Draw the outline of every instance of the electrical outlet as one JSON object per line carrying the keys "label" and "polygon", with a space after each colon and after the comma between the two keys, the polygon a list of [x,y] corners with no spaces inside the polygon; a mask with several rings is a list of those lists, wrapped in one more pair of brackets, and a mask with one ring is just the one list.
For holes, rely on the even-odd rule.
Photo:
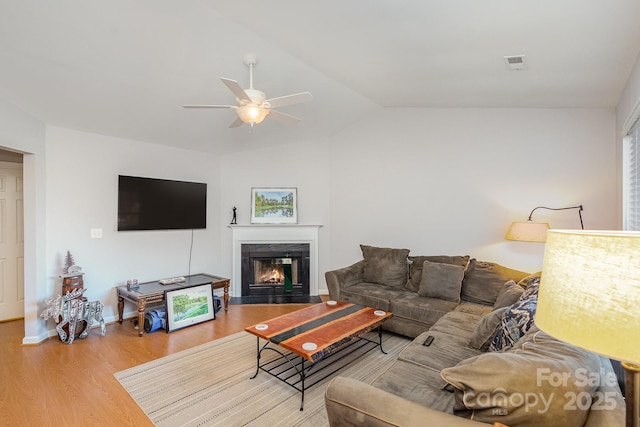
{"label": "electrical outlet", "polygon": [[94,239],[98,238],[102,238],[102,229],[100,228],[92,228],[91,231],[91,238]]}

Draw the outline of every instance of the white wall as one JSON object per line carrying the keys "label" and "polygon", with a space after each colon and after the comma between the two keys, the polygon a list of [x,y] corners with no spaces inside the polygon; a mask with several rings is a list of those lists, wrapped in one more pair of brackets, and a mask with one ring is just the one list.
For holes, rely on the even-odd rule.
{"label": "white wall", "polygon": [[[535,206],[563,207],[583,204],[585,228],[615,228],[620,224],[616,212],[616,185],[615,114],[609,110],[532,109],[385,109],[333,136],[329,141],[307,142],[281,150],[247,152],[223,157],[221,171],[223,184],[221,205],[230,219],[231,206],[239,207],[238,223],[249,223],[249,195],[251,186],[298,186],[300,223],[321,223],[320,250],[320,288],[325,290],[324,272],[362,259],[359,244],[410,248],[413,255],[468,254],[482,260],[497,262],[510,267],[533,272],[541,268],[544,244],[504,241],[504,233],[512,221],[525,219]],[[576,210],[556,212],[537,210],[534,220],[549,222],[553,228],[580,228]]]}
{"label": "white wall", "polygon": [[617,136],[621,139],[636,119],[640,113],[640,55],[639,55],[622,94],[616,110],[617,118]]}
{"label": "white wall", "polygon": [[38,296],[43,294],[46,286],[45,281],[45,261],[46,257],[45,248],[46,234],[45,223],[45,165],[46,161],[45,138],[45,124],[0,99],[0,146],[23,153],[24,223],[24,260],[25,330],[25,343],[34,343],[38,340],[26,338],[41,336],[46,328],[44,324],[38,321],[40,302]]}
{"label": "white wall", "polygon": [[[515,220],[524,221],[535,206],[563,207],[583,204],[585,228],[615,228],[618,224],[615,207],[616,180],[615,115],[609,110],[534,109],[387,109],[332,138],[331,166],[332,190],[331,234],[332,240],[330,267],[338,267],[361,258],[358,243],[409,248],[414,255],[465,254],[526,271],[538,271],[541,267],[543,244],[505,241],[503,237],[510,223]],[[553,228],[580,228],[577,210],[558,212],[538,210],[533,220],[549,222]]]}
{"label": "white wall", "polygon": [[[616,135],[618,166],[619,170],[623,170],[623,139],[640,115],[640,55],[639,55],[622,94],[616,109],[616,114],[617,124]],[[620,218],[624,221],[623,194],[623,177],[621,172],[618,178],[618,210]]]}
{"label": "white wall", "polygon": [[[105,320],[111,321],[117,318],[117,300],[114,286],[123,285],[130,278],[146,281],[188,274],[191,239],[191,230],[117,232],[117,178],[119,174],[202,182],[208,183],[208,214],[206,230],[195,230],[191,268],[192,273],[206,272],[223,275],[226,271],[221,255],[219,204],[219,182],[218,159],[207,154],[58,128],[48,127],[47,132],[47,240],[46,251],[47,293],[40,298],[56,296],[61,290],[61,281],[59,277],[67,249],[72,252],[76,263],[84,270],[85,296],[91,300],[101,300],[105,305]],[[103,239],[91,239],[91,228],[102,228]],[[126,303],[125,312],[133,313],[135,308]]]}
{"label": "white wall", "polygon": [[228,225],[232,217],[232,207],[237,207],[237,224],[249,224],[251,216],[251,187],[296,187],[298,199],[298,224],[323,225],[319,230],[319,273],[318,282],[322,293],[327,293],[324,278],[330,248],[328,230],[330,219],[330,205],[331,199],[330,188],[331,178],[328,174],[329,157],[330,153],[327,140],[301,141],[296,144],[264,149],[259,148],[259,138],[255,138],[255,150],[227,155],[222,157],[220,166],[222,187],[220,191],[220,206],[224,262],[229,266],[229,274],[231,274],[232,254],[232,233]]}

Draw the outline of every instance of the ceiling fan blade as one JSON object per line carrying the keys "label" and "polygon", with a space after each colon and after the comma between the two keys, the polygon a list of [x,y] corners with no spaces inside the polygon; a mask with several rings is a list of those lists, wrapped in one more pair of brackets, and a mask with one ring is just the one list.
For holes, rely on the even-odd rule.
{"label": "ceiling fan blade", "polygon": [[276,108],[284,106],[298,104],[311,101],[313,98],[312,94],[308,92],[304,92],[270,99],[264,101],[269,103],[272,108]]}
{"label": "ceiling fan blade", "polygon": [[234,80],[223,78],[221,78],[222,82],[232,91],[237,98],[248,102],[252,102],[251,98],[247,94],[241,86]]}
{"label": "ceiling fan blade", "polygon": [[243,124],[242,120],[238,117],[235,121],[230,124],[229,128],[234,128],[239,127]]}
{"label": "ceiling fan blade", "polygon": [[188,109],[208,108],[235,108],[235,106],[223,105],[183,105],[183,108]]}
{"label": "ceiling fan blade", "polygon": [[297,124],[300,120],[299,118],[274,110],[270,110],[268,117],[270,117],[287,124]]}

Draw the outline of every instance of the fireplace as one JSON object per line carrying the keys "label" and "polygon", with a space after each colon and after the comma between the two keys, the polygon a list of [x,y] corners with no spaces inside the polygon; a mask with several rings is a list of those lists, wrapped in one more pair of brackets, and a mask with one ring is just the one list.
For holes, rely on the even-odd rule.
{"label": "fireplace", "polygon": [[[234,224],[228,226],[232,231],[232,276],[230,292],[230,303],[282,303],[290,302],[299,303],[320,302],[318,275],[319,231],[321,225],[283,224]],[[275,248],[279,251],[270,255],[268,258],[283,259],[287,253],[291,253],[291,275],[296,277],[304,272],[303,278],[296,279],[292,277],[292,286],[293,292],[284,292],[283,286],[277,285],[267,288],[267,286],[248,288],[254,291],[255,296],[245,295],[247,291],[243,287],[246,283],[259,284],[253,279],[247,279],[245,271],[253,266],[243,259],[243,247],[245,252],[263,252],[262,249]],[[304,245],[305,256],[294,262],[296,252],[299,252],[300,245]],[[283,247],[273,245],[287,245],[283,248],[288,250],[282,251]],[[309,296],[304,297],[303,292]]]}
{"label": "fireplace", "polygon": [[310,245],[306,243],[255,243],[241,245],[241,295],[244,302],[288,302],[307,301],[310,295]]}

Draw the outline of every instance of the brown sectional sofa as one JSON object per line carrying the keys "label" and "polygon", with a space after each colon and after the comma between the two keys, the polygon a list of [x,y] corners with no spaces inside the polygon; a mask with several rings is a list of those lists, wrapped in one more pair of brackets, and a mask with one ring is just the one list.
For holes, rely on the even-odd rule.
{"label": "brown sectional sofa", "polygon": [[[464,303],[479,305],[478,310],[490,310],[505,282],[512,279],[518,281],[530,274],[507,268],[495,263],[478,261],[468,256],[409,256],[409,249],[379,248],[361,245],[364,259],[347,267],[324,273],[331,299],[350,302],[392,312],[394,316],[383,325],[386,330],[413,338],[430,328],[440,317]],[[459,267],[463,272],[459,290],[451,293],[455,298],[432,297],[430,292],[421,292],[420,286],[422,282],[425,261],[434,264],[443,264]],[[436,277],[436,283],[444,281]]]}
{"label": "brown sectional sofa", "polygon": [[[408,250],[363,246],[363,260],[345,268],[325,273],[331,298],[391,311],[395,316],[384,324],[386,330],[414,338],[390,367],[369,384],[338,376],[327,387],[325,400],[329,421],[332,426],[461,426],[488,425],[498,421],[509,426],[623,426],[625,414],[624,401],[609,359],[556,340],[537,328],[533,322],[539,277],[488,262],[481,262],[466,256],[411,257]],[[430,347],[423,345],[428,335],[435,337]],[[566,378],[558,384],[556,378]]]}

